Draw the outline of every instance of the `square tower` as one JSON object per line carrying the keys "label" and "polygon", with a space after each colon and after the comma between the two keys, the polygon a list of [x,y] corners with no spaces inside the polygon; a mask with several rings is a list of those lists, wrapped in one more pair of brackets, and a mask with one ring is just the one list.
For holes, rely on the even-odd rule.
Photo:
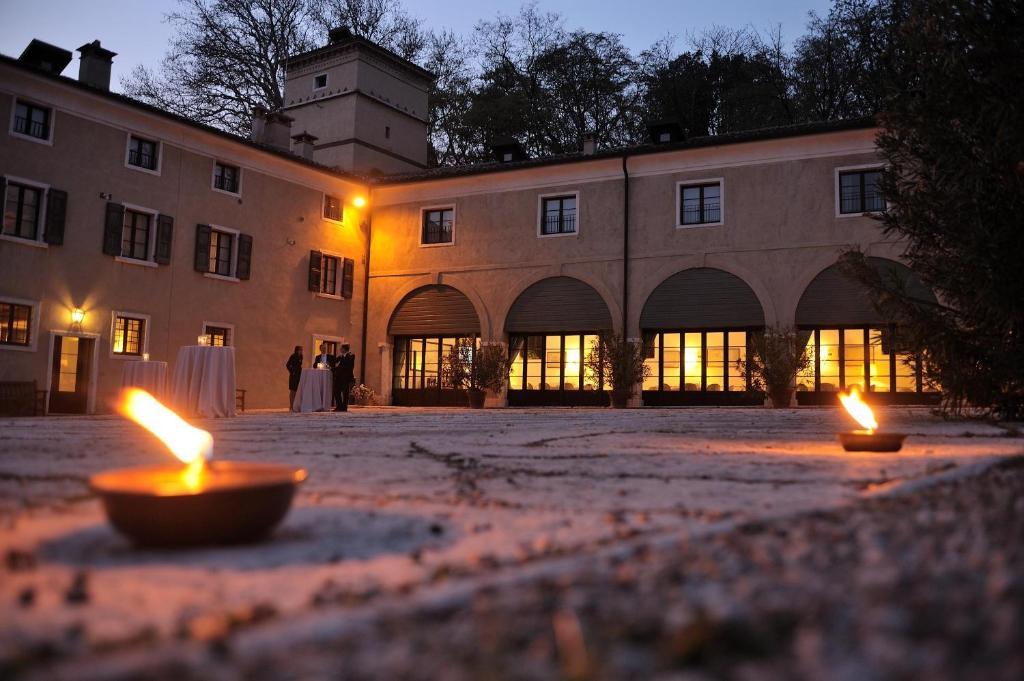
{"label": "square tower", "polygon": [[309,133],[317,138],[313,151],[313,161],[361,174],[409,172],[425,168],[428,160],[428,92],[436,76],[373,42],[354,35],[346,27],[331,30],[328,45],[290,58],[285,62],[284,113],[293,119],[292,132]]}

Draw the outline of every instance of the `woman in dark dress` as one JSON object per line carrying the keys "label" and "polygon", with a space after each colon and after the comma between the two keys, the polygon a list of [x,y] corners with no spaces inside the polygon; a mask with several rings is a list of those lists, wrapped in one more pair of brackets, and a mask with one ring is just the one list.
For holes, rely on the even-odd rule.
{"label": "woman in dark dress", "polygon": [[290,394],[288,406],[290,410],[293,408],[296,393],[299,383],[303,366],[303,361],[302,346],[297,345],[286,363],[286,367],[289,373],[289,388]]}

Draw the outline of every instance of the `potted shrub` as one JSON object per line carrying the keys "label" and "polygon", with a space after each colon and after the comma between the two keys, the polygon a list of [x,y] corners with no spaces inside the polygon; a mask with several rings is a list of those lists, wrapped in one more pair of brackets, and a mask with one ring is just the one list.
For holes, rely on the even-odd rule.
{"label": "potted shrub", "polygon": [[775,327],[753,335],[747,363],[755,387],[766,392],[774,408],[785,408],[789,406],[794,392],[795,377],[810,366],[810,358],[806,350],[806,336],[791,328]]}
{"label": "potted shrub", "polygon": [[610,386],[610,395],[611,407],[622,408],[626,407],[635,390],[635,386],[650,374],[650,368],[645,364],[643,347],[640,342],[628,340],[617,334],[607,333],[601,335],[597,343],[593,344],[586,355],[585,364],[588,370],[601,377],[604,384]]}
{"label": "potted shrub", "polygon": [[496,394],[501,391],[507,378],[510,362],[505,346],[501,344],[485,345],[477,348],[465,343],[452,346],[443,363],[443,370],[447,380],[453,387],[467,390],[470,408],[483,408],[486,397],[486,391],[490,390]]}

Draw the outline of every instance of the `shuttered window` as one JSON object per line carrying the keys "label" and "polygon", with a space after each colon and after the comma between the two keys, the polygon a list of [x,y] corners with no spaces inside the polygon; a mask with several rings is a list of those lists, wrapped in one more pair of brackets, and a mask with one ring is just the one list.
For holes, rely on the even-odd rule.
{"label": "shuttered window", "polygon": [[39,237],[40,220],[43,197],[43,189],[8,181],[6,187],[3,222],[3,234],[10,236],[36,241]]}
{"label": "shuttered window", "polygon": [[234,265],[233,261],[234,241],[234,234],[217,230],[212,230],[211,235],[209,257],[209,272],[228,277],[233,276]]}
{"label": "shuttered window", "polygon": [[338,274],[340,261],[339,257],[328,255],[322,255],[321,272],[320,293],[327,295],[337,295],[337,290]]}
{"label": "shuttered window", "polygon": [[143,260],[149,260],[149,249],[152,215],[145,213],[128,209],[124,210],[124,219],[122,232],[121,257]]}

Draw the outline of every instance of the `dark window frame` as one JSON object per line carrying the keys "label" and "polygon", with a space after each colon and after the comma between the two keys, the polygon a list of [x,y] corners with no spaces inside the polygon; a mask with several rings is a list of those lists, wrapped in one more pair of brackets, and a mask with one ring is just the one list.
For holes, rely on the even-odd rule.
{"label": "dark window frame", "polygon": [[215,160],[213,185],[214,189],[235,195],[240,195],[240,181],[241,171],[240,167],[224,163]]}
{"label": "dark window frame", "polygon": [[[659,336],[658,349],[657,389],[644,392],[684,393],[708,393],[753,392],[752,375],[749,363],[744,366],[744,389],[740,391],[731,391],[729,385],[730,378],[728,353],[730,346],[728,333],[746,333],[745,344],[746,357],[750,358],[752,334],[764,331],[764,327],[756,326],[747,327],[728,327],[670,328],[644,329],[641,334],[646,358],[648,348],[654,349],[649,340],[655,336]],[[701,383],[699,390],[685,390],[685,337],[687,333],[701,333]],[[725,361],[721,389],[717,391],[708,390],[708,351],[707,337],[709,333],[724,333],[723,357]],[[680,359],[679,376],[680,386],[678,390],[665,389],[664,356],[664,334],[680,334]]]}
{"label": "dark window frame", "polygon": [[[328,73],[322,73],[314,75],[314,79],[313,88],[314,91],[324,89],[327,87],[328,81]],[[323,80],[323,85],[319,84],[321,77]]]}
{"label": "dark window frame", "polygon": [[[718,225],[724,222],[723,200],[724,192],[724,181],[719,179],[710,181],[686,182],[678,182],[677,189],[678,213],[677,218],[679,227],[688,227],[706,225]],[[698,214],[698,220],[687,220],[687,214],[685,194],[686,189],[698,189]],[[707,188],[718,188],[717,207],[712,209],[708,203],[709,199],[704,195]]]}
{"label": "dark window frame", "polygon": [[343,222],[344,218],[344,210],[341,198],[331,195],[325,193],[323,201],[323,219],[335,222]]}
{"label": "dark window frame", "polygon": [[[113,354],[124,356],[141,356],[145,351],[146,319],[128,314],[115,313],[113,334],[111,340]],[[121,344],[120,348],[116,345],[118,331],[121,331]],[[135,350],[128,349],[133,333]]]}
{"label": "dark window frame", "polygon": [[[53,108],[20,99],[15,99],[14,118],[12,132],[25,137],[45,142],[50,142],[53,125]],[[41,123],[32,119],[35,112],[43,112],[44,119]],[[39,126],[38,135],[34,131],[35,125]],[[19,116],[21,108],[25,109],[24,114]]]}
{"label": "dark window frame", "polygon": [[[25,184],[8,178],[2,204],[3,212],[2,225],[0,225],[0,232],[5,236],[36,242],[40,241],[42,236],[41,228],[47,190],[42,187]],[[26,190],[36,194],[35,218],[32,227],[32,236],[24,236],[21,232],[24,216],[25,198]],[[18,190],[15,204],[14,233],[8,232],[7,215],[10,193],[12,187]]]}
{"label": "dark window frame", "polygon": [[320,289],[319,294],[327,296],[340,297],[339,284],[339,276],[341,269],[342,257],[327,253],[322,253],[320,273],[321,271]]}
{"label": "dark window frame", "polygon": [[[393,370],[392,387],[397,390],[418,390],[427,391],[456,390],[456,388],[445,387],[443,374],[445,354],[445,346],[443,340],[449,338],[454,339],[456,344],[468,340],[472,341],[474,348],[479,349],[480,345],[480,333],[470,335],[448,334],[428,334],[412,336],[400,336],[395,338],[395,351],[392,356],[392,366]],[[422,362],[422,366],[417,370],[412,369],[411,354],[413,349],[412,344],[418,342],[417,349],[425,359],[427,341],[436,341],[438,350],[436,366],[430,367],[433,373],[437,378],[437,384],[432,386],[426,386],[427,368],[426,360]],[[395,371],[400,357],[404,357],[404,371],[400,373]],[[412,383],[418,372],[418,387],[409,387]]]}
{"label": "dark window frame", "polygon": [[[866,180],[869,175],[877,175],[879,181],[884,168],[875,166],[874,167],[844,170],[839,170],[837,178],[837,202],[839,215],[860,215],[866,213],[883,213],[887,207],[885,200],[877,189],[877,179],[875,184],[876,190],[873,197],[881,205],[873,204],[869,208],[868,201],[867,184]],[[843,179],[852,176],[858,177],[857,192],[853,206],[848,210],[845,206],[843,191]]]}
{"label": "dark window frame", "polygon": [[[896,389],[897,350],[891,347],[889,351],[889,389],[885,391],[870,390],[872,376],[870,369],[870,331],[874,329],[886,332],[894,337],[897,332],[894,324],[849,324],[847,325],[798,325],[798,332],[810,332],[814,343],[814,360],[812,367],[814,374],[814,390],[805,392],[835,394],[846,389],[846,353],[845,332],[849,330],[864,331],[864,378],[869,393],[890,394],[901,392]],[[820,334],[821,330],[838,331],[838,356],[836,360],[839,370],[837,390],[821,391],[820,348]],[[916,356],[915,377],[915,391],[901,391],[907,394],[922,394],[930,391],[925,390],[922,363],[917,353],[910,353]]]}
{"label": "dark window frame", "polygon": [[230,327],[204,323],[204,335],[210,335],[210,345],[220,347],[231,347],[233,342],[233,329]]}
{"label": "dark window frame", "polygon": [[235,254],[238,235],[232,232],[211,227],[209,262],[209,273],[227,277],[236,277],[236,263]]}
{"label": "dark window frame", "polygon": [[[579,207],[579,193],[567,193],[541,197],[541,213],[539,229],[539,236],[576,235],[579,231],[578,219]],[[548,204],[558,202],[557,219],[553,221],[549,219]],[[573,206],[570,210],[565,208],[565,200],[573,200]],[[552,223],[557,228],[553,231],[548,228]]]}
{"label": "dark window frame", "polygon": [[[128,145],[127,165],[152,172],[158,172],[160,167],[160,159],[161,145],[159,141],[143,137],[133,134],[129,134]],[[146,150],[147,144],[151,149]]]}
{"label": "dark window frame", "polygon": [[[33,321],[34,305],[5,300],[0,300],[0,345],[16,347],[31,347],[33,336]],[[19,311],[24,312],[26,324],[24,341],[13,340],[15,332],[15,322],[20,320]],[[6,315],[2,309],[2,305],[7,307]]]}
{"label": "dark window frame", "polygon": [[[586,332],[532,333],[512,333],[509,337],[509,345],[510,375],[513,363],[512,352],[517,340],[521,341],[522,353],[521,361],[522,367],[523,387],[519,389],[508,388],[514,392],[556,392],[563,393],[602,392],[610,389],[605,383],[603,372],[599,373],[596,391],[589,391],[584,389],[586,377],[586,358],[590,350],[585,344],[587,336],[601,337],[601,331],[584,331]],[[577,336],[580,340],[580,371],[577,381],[578,388],[565,389],[566,336]],[[547,381],[547,341],[548,337],[559,337],[560,354],[558,388],[543,388]],[[540,339],[540,369],[539,388],[527,388],[530,339]]]}
{"label": "dark window frame", "polygon": [[[122,225],[121,252],[120,257],[147,262],[152,261],[151,252],[151,240],[153,236],[153,226],[156,216],[151,213],[134,209],[126,206]],[[142,242],[143,256],[135,255],[137,250],[140,227],[136,219],[140,217],[145,217],[144,241]],[[126,243],[131,245],[130,252],[126,254],[125,249]]]}
{"label": "dark window frame", "polygon": [[[450,245],[454,243],[455,206],[439,206],[422,209],[420,246]],[[445,224],[445,213],[449,213],[450,217]],[[437,220],[432,222],[431,215],[437,215]],[[432,229],[430,225],[437,225]]]}

